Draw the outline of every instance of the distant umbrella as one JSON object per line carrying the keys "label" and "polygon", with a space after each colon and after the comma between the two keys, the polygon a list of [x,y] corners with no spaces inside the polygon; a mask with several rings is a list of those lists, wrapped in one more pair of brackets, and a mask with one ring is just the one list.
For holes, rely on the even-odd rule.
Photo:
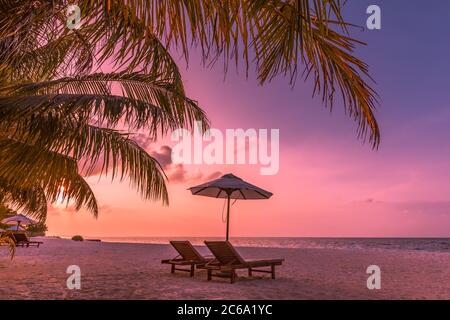
{"label": "distant umbrella", "polygon": [[226,174],[220,178],[194,187],[189,188],[193,195],[197,195],[218,198],[223,198],[227,199],[227,217],[226,240],[228,240],[229,236],[230,204],[230,199],[239,199],[243,200],[252,199],[267,199],[271,197],[272,193],[262,189],[245,181],[238,177],[232,174]]}
{"label": "distant umbrella", "polygon": [[24,231],[25,229],[25,228],[19,225],[13,225],[15,226],[8,227],[7,230],[10,231]]}
{"label": "distant umbrella", "polygon": [[17,225],[18,230],[21,226],[22,225],[28,225],[37,224],[37,222],[21,214],[17,214],[17,215],[3,219],[1,222],[1,223],[10,225],[14,225],[17,224]]}

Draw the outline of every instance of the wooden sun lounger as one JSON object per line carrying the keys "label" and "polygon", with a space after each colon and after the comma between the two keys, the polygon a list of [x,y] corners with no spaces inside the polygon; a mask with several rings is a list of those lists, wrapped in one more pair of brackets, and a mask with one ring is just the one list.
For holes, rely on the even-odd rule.
{"label": "wooden sun lounger", "polygon": [[43,242],[39,241],[30,241],[25,233],[13,233],[12,236],[13,241],[14,241],[16,246],[27,247],[35,245],[35,246],[39,247]]}
{"label": "wooden sun lounger", "polygon": [[[208,262],[212,261],[212,258],[206,258],[201,255],[192,245],[189,241],[170,241],[171,244],[179,254],[175,258],[171,259],[162,260],[161,263],[171,265],[171,273],[178,271],[189,272],[191,277],[193,277],[196,267],[200,269],[204,267]],[[190,266],[190,269],[177,268],[177,266]]]}
{"label": "wooden sun lounger", "polygon": [[[217,259],[205,265],[208,273],[208,281],[215,277],[230,278],[230,282],[234,283],[236,279],[236,269],[248,269],[248,275],[251,276],[253,272],[270,273],[272,278],[275,279],[275,266],[281,265],[284,259],[256,260],[244,260],[235,249],[229,241],[205,241],[206,245]],[[270,270],[254,269],[260,267],[270,267]]]}

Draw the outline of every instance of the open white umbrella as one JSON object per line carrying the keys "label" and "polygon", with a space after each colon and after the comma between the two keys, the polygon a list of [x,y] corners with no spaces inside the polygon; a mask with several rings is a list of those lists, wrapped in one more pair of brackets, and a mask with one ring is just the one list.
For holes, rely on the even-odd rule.
{"label": "open white umbrella", "polygon": [[17,229],[20,229],[21,225],[23,226],[30,225],[38,223],[37,222],[21,214],[17,214],[17,215],[3,219],[1,222],[1,223],[11,225],[16,225],[17,223]]}
{"label": "open white umbrella", "polygon": [[262,189],[245,181],[238,177],[232,174],[226,174],[220,178],[194,187],[189,188],[193,195],[198,195],[217,198],[227,198],[227,216],[226,239],[228,242],[229,234],[230,199],[240,199],[244,200],[251,199],[267,199],[271,197],[272,193]]}

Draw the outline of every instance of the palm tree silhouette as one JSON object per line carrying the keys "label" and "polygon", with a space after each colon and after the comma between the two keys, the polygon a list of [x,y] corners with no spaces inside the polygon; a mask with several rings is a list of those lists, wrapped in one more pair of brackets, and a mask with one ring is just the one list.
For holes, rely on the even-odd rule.
{"label": "palm tree silhouette", "polygon": [[[186,96],[180,72],[169,51],[181,52],[188,62],[191,47],[200,48],[205,66],[222,60],[225,73],[231,63],[243,62],[247,72],[254,64],[260,84],[264,84],[279,75],[289,77],[292,86],[299,76],[314,81],[314,94],[320,95],[325,106],[332,108],[336,93],[342,96],[347,113],[358,123],[358,137],[369,140],[374,149],[379,145],[380,133],[373,111],[377,102],[377,95],[364,79],[370,79],[367,65],[353,55],[355,46],[364,44],[348,35],[348,24],[341,15],[342,5],[340,0],[251,0],[188,0],[184,1],[82,0],[76,2],[81,10],[81,25],[79,29],[67,29],[67,7],[70,1],[30,0],[0,1],[0,159],[0,202],[12,204],[42,221],[46,217],[47,203],[62,198],[73,201],[77,209],[84,207],[97,216],[98,208],[96,198],[83,176],[101,163],[102,175],[110,175],[112,179],[127,180],[146,199],[168,201],[164,172],[157,162],[132,139],[131,131],[145,130],[152,140],[177,127],[192,127],[195,121],[201,121],[204,128],[208,128],[208,119],[196,101]],[[112,72],[100,72],[104,66],[112,67]]]}

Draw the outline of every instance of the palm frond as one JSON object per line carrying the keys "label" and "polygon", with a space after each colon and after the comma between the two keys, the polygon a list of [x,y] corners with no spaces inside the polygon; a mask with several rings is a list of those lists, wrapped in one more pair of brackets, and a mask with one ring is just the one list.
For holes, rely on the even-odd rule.
{"label": "palm frond", "polygon": [[[75,199],[76,207],[86,206],[96,215],[98,210],[94,195],[81,175],[77,163],[82,162],[87,173],[100,161],[104,173],[111,172],[112,177],[129,178],[131,184],[146,198],[167,200],[163,171],[157,162],[129,138],[129,131],[146,129],[151,139],[179,127],[193,128],[194,121],[201,121],[204,129],[208,127],[208,119],[196,102],[187,97],[178,68],[170,53],[173,48],[187,60],[192,46],[200,47],[204,64],[209,65],[223,60],[225,73],[230,62],[243,62],[247,73],[251,64],[255,66],[259,81],[263,84],[280,75],[288,76],[293,86],[300,74],[305,80],[312,78],[314,86],[313,95],[320,95],[325,106],[332,108],[338,96],[342,97],[345,110],[358,124],[358,137],[369,140],[375,149],[380,141],[380,132],[374,113],[378,95],[368,83],[371,79],[367,65],[354,54],[356,47],[365,44],[349,36],[349,24],[341,14],[344,2],[340,0],[163,0],[80,0],[77,4],[81,7],[83,24],[80,30],[70,30],[65,26],[67,1],[0,1],[0,141],[0,188],[5,199],[43,218],[45,200],[56,201],[63,186],[65,200]],[[112,73],[94,73],[93,69],[113,65]],[[118,126],[126,128],[125,133],[117,130]]]}
{"label": "palm frond", "polygon": [[96,216],[98,213],[98,206],[94,195],[90,187],[78,173],[77,163],[73,158],[54,152],[47,150],[35,145],[30,145],[10,139],[0,139],[0,177],[12,185],[25,188],[38,182],[40,187],[44,190],[47,200],[51,202],[74,200],[77,210],[84,206]]}
{"label": "palm frond", "polygon": [[[135,129],[147,128],[152,137],[156,136],[159,130],[164,133],[171,129],[182,127],[193,127],[196,120],[201,122],[206,129],[209,125],[206,115],[196,102],[186,97],[183,91],[176,87],[170,79],[160,79],[158,75],[114,73],[104,74],[103,73],[34,83],[17,84],[3,87],[0,91],[0,115],[5,119],[11,119],[10,116],[19,119],[37,113],[59,112],[63,114],[75,114],[87,119],[95,117],[99,122],[109,126],[116,126],[120,120],[124,120],[125,124]],[[122,96],[112,95],[113,89],[121,92]]]}
{"label": "palm frond", "polygon": [[60,154],[68,156],[78,161],[82,165],[81,172],[89,176],[95,168],[101,167],[100,176],[110,174],[113,181],[116,177],[122,181],[127,177],[132,186],[139,190],[144,199],[162,200],[164,204],[168,204],[168,197],[163,170],[159,163],[126,134],[113,129],[97,127],[71,117],[58,118],[41,116],[29,121],[25,119],[16,123],[16,128],[10,132],[9,138],[27,143]]}
{"label": "palm frond", "polygon": [[[94,2],[86,0],[81,2],[84,12],[94,11],[112,24],[121,24],[121,34],[128,34],[133,43],[142,42],[127,23],[132,21],[142,23],[163,42],[166,47],[175,46],[188,59],[191,42],[201,47],[205,63],[214,63],[222,56],[226,72],[230,59],[237,63],[243,59],[247,71],[253,59],[261,85],[279,75],[288,75],[293,86],[299,73],[306,78],[313,76],[314,94],[320,94],[325,105],[332,107],[336,97],[335,91],[340,91],[346,112],[358,122],[358,136],[364,139],[368,133],[373,147],[377,147],[380,141],[380,131],[374,115],[374,110],[377,103],[377,95],[367,82],[371,80],[367,65],[354,56],[354,47],[365,44],[348,36],[350,24],[342,17],[343,0],[272,0],[268,1],[256,0],[227,0],[223,1],[207,0],[200,1],[154,0],[140,1],[126,0]],[[118,57],[123,59],[126,55],[123,51]],[[105,30],[99,30],[99,35],[105,34]]]}
{"label": "palm frond", "polygon": [[4,66],[9,77],[11,82],[36,81],[40,81],[43,79],[50,79],[73,74],[79,75],[86,74],[91,70],[94,64],[94,52],[82,34],[74,32],[70,33],[66,31],[59,37],[35,48],[30,49],[26,51],[22,50],[10,56],[8,60],[4,60]]}
{"label": "palm frond", "polygon": [[7,203],[12,206],[17,210],[21,210],[26,214],[41,221],[45,221],[47,214],[47,199],[44,190],[38,185],[36,183],[32,184],[21,183],[21,185],[17,185],[12,182],[0,177],[0,203]]}
{"label": "palm frond", "polygon": [[6,246],[9,252],[10,258],[13,259],[13,256],[14,258],[16,248],[15,243],[12,239],[10,233],[3,233],[5,234],[0,235],[0,247]]}

